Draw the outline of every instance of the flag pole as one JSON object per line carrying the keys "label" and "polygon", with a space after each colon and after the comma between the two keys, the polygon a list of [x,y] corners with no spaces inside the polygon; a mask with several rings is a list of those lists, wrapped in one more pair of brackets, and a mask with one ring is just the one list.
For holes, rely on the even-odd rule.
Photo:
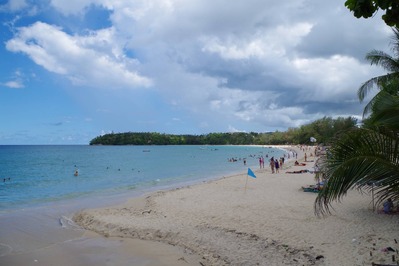
{"label": "flag pole", "polygon": [[245,193],[247,188],[248,175],[247,173],[247,176],[245,186]]}
{"label": "flag pole", "polygon": [[245,192],[247,188],[248,177],[249,175],[254,178],[256,178],[256,176],[250,168],[248,168],[246,181],[245,186]]}

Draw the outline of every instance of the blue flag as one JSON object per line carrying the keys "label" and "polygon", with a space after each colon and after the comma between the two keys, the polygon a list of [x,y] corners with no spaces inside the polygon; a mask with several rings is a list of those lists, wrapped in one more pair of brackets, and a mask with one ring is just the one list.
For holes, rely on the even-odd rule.
{"label": "blue flag", "polygon": [[247,175],[252,176],[250,177],[256,178],[256,176],[253,171],[249,168],[248,167],[248,171]]}

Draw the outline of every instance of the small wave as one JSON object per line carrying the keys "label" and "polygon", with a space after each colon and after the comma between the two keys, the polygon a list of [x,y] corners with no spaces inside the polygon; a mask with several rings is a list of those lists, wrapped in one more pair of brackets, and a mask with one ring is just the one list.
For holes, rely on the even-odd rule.
{"label": "small wave", "polygon": [[61,216],[59,219],[59,222],[62,228],[76,229],[80,229],[80,227],[70,218],[65,216]]}
{"label": "small wave", "polygon": [[0,244],[0,257],[4,256],[11,253],[13,249],[12,248],[11,246],[1,243]]}

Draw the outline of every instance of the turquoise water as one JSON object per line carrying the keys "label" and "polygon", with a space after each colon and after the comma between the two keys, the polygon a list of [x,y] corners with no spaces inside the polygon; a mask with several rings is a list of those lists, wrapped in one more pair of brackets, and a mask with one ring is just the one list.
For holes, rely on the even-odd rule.
{"label": "turquoise water", "polygon": [[[285,154],[283,150],[265,147],[253,146],[92,146],[80,145],[78,146],[0,146],[0,211],[13,210],[72,200],[134,192],[153,190],[187,184],[211,178],[215,178],[235,173],[245,173],[248,167],[255,169],[259,168],[258,161],[259,156],[279,157]],[[75,169],[79,172],[79,176],[74,176]],[[242,162],[246,157],[247,165]],[[234,157],[235,162],[228,161]]]}

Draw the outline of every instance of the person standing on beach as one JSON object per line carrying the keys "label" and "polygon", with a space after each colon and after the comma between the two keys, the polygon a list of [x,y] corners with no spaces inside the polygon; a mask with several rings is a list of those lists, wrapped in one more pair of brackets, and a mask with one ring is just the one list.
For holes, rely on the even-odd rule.
{"label": "person standing on beach", "polygon": [[307,154],[305,152],[304,157],[306,163],[307,161]]}
{"label": "person standing on beach", "polygon": [[279,173],[279,163],[277,159],[275,161],[275,165],[276,173]]}
{"label": "person standing on beach", "polygon": [[384,213],[388,214],[392,213],[393,209],[393,203],[391,198],[387,198],[389,199],[385,202],[384,201],[383,208]]}
{"label": "person standing on beach", "polygon": [[270,160],[270,165],[272,173],[273,175],[275,166],[274,158],[273,156]]}

